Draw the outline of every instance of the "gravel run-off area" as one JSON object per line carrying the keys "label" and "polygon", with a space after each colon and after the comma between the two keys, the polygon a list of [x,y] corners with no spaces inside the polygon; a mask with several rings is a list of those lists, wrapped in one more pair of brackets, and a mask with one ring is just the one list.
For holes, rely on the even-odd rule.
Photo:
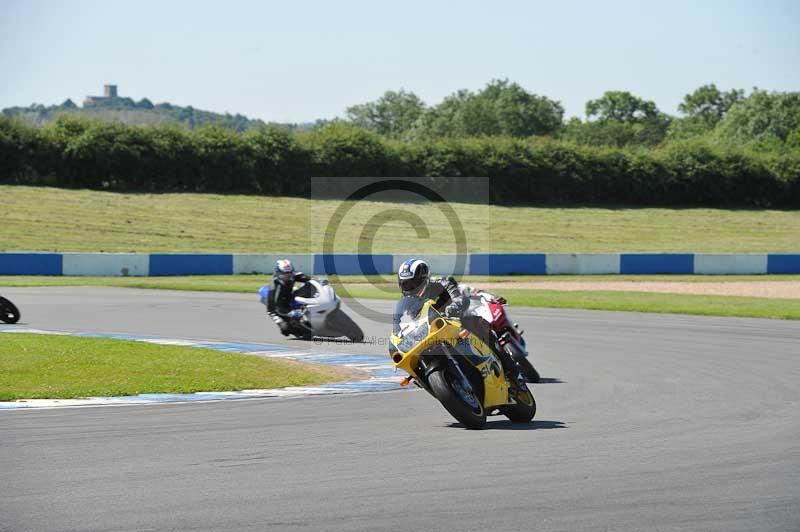
{"label": "gravel run-off area", "polygon": [[800,281],[745,281],[711,282],[649,281],[548,281],[544,282],[532,281],[518,281],[520,282],[486,283],[470,283],[471,286],[500,293],[504,290],[515,289],[533,289],[567,291],[632,291],[686,294],[754,297],[792,299],[800,299]]}

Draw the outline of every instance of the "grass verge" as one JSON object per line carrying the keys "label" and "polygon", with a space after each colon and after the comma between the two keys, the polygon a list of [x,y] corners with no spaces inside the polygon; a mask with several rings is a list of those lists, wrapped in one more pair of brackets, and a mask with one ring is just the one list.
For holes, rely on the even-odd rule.
{"label": "grass verge", "polygon": [[[328,220],[341,201],[247,195],[119,193],[20,186],[0,185],[0,197],[5,208],[3,222],[0,226],[0,250],[140,252],[199,252],[262,253],[268,248],[277,252],[309,252],[323,240],[323,220]],[[459,204],[453,205],[464,228],[469,252],[488,251],[608,252],[637,251],[736,252],[797,251],[800,247],[800,211],[691,208],[563,207],[506,207]],[[435,204],[395,204],[363,201],[345,217],[336,235],[336,252],[357,252],[365,234],[373,234],[374,253],[453,253],[454,247],[450,230],[432,230],[426,238],[418,238],[405,221],[389,220],[379,215],[395,208],[420,217],[431,228],[450,226]]]}
{"label": "grass verge", "polygon": [[[45,287],[68,286],[103,286],[116,287],[245,293],[255,293],[260,286],[271,282],[271,276],[247,274],[243,275],[174,276],[164,277],[97,277],[35,276],[0,276],[0,287]],[[458,279],[463,282],[472,283],[488,282],[495,283],[512,283],[521,281],[552,282],[596,282],[600,285],[604,282],[640,282],[661,281],[686,283],[699,282],[763,282],[800,280],[800,275],[731,275],[727,276],[695,275],[559,275],[557,276],[465,276]],[[354,286],[347,290],[358,290],[358,285],[376,283],[379,288],[386,290],[387,298],[395,297],[397,293],[397,286],[392,275],[384,276],[327,276],[331,281]]]}
{"label": "grass verge", "polygon": [[[506,297],[512,306],[547,308],[562,308],[698,315],[733,317],[748,317],[782,319],[800,319],[800,299],[775,299],[752,297],[696,295],[624,291],[564,291],[533,289],[509,289],[496,292]],[[370,299],[384,299],[387,295],[379,288],[361,285],[348,287],[348,291],[352,297]]]}
{"label": "grass verge", "polygon": [[750,297],[697,295],[615,291],[586,291],[568,292],[545,290],[508,290],[503,293],[512,305],[547,308],[565,308],[599,310],[644,312],[731,317],[746,317],[800,320],[800,299],[777,299]]}
{"label": "grass verge", "polygon": [[347,375],[340,369],[291,362],[182,346],[165,346],[120,340],[14,333],[0,336],[0,400],[74,398],[96,396],[119,396],[146,393],[190,393],[204,391],[225,391],[311,385],[343,380]]}
{"label": "grass verge", "polygon": [[[598,290],[587,291],[566,291],[513,288],[494,290],[508,298],[512,305],[547,308],[566,308],[724,316],[800,319],[800,300],[750,297],[673,294],[626,291],[604,291],[601,284],[608,281],[629,281],[714,282],[737,281],[768,282],[800,279],[800,275],[763,276],[551,276],[529,277],[464,277],[465,282],[510,282],[522,280],[551,281],[597,281]],[[70,277],[6,276],[0,277],[0,286],[35,287],[58,286],[104,286],[136,288],[249,293],[255,298],[257,289],[270,279],[265,275],[238,275],[234,276],[202,276],[138,278],[128,277]],[[378,277],[366,278],[362,276],[342,277],[335,279],[344,284],[348,296],[356,298],[377,299],[396,299],[399,294],[395,282],[381,282],[375,285],[367,284],[368,280],[378,282]]]}

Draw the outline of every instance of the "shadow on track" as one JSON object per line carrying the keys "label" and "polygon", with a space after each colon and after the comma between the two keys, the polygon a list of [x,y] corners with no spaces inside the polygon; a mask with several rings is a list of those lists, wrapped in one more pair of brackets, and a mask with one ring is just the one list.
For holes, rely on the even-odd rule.
{"label": "shadow on track", "polygon": [[[483,430],[538,430],[553,429],[568,428],[566,424],[560,421],[544,420],[534,420],[529,423],[513,423],[508,420],[500,420],[496,421],[488,421]],[[454,428],[465,429],[466,427],[460,423],[448,423],[447,428]]]}
{"label": "shadow on track", "polygon": [[567,381],[564,381],[558,378],[547,378],[543,377],[535,384],[557,384],[564,383]]}

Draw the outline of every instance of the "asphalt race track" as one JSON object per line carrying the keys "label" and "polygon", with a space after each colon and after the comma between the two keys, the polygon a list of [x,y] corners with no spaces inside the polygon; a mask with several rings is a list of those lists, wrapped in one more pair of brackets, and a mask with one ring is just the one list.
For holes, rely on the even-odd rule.
{"label": "asphalt race track", "polygon": [[[533,388],[539,407],[534,424],[517,426],[497,418],[485,431],[468,431],[456,424],[436,401],[420,390],[357,395],[138,406],[0,411],[0,531],[286,530],[419,530],[798,531],[800,520],[800,322],[595,312],[511,309],[535,348],[534,362],[547,382]],[[253,295],[170,292],[91,288],[5,288],[1,291],[21,308],[23,327],[67,331],[131,333],[195,339],[283,342]],[[380,353],[386,346],[375,344],[322,346],[301,342],[303,347],[355,353]],[[385,337],[386,325],[357,319],[368,336]]]}

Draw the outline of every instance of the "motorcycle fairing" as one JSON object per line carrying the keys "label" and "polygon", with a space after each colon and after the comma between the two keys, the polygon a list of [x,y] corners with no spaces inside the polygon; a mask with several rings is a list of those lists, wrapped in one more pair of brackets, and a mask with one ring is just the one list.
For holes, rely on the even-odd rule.
{"label": "motorcycle fairing", "polygon": [[417,372],[421,358],[445,355],[451,357],[459,355],[459,359],[473,366],[483,380],[483,406],[486,410],[509,403],[508,384],[502,369],[502,364],[492,350],[475,335],[469,335],[466,339],[459,336],[461,329],[459,321],[446,319],[433,309],[433,300],[427,301],[420,306],[404,297],[398,305],[398,310],[418,308],[415,327],[403,328],[407,334],[400,336],[400,321],[396,312],[395,327],[397,331],[392,337],[392,359],[396,366],[402,369],[413,377],[418,377]]}

